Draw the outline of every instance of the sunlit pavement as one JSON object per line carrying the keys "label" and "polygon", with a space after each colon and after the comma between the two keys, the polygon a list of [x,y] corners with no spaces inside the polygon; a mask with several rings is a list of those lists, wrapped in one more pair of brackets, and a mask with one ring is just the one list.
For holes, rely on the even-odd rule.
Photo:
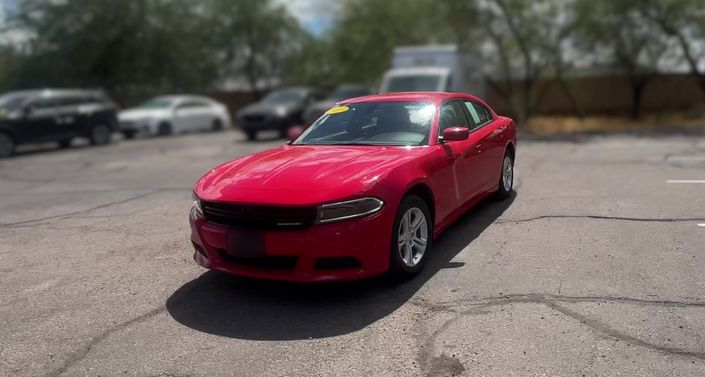
{"label": "sunlit pavement", "polygon": [[220,162],[282,143],[278,140],[248,143],[236,132],[120,142],[106,147],[32,151],[0,162],[0,375],[136,376],[435,375],[705,376],[705,226],[705,174],[705,136],[600,136],[560,141],[519,139],[517,162],[517,194],[510,202],[481,204],[439,238],[425,272],[414,280],[397,285],[382,279],[350,284],[306,286],[246,280],[204,271],[192,261],[187,220],[192,183],[203,173]]}

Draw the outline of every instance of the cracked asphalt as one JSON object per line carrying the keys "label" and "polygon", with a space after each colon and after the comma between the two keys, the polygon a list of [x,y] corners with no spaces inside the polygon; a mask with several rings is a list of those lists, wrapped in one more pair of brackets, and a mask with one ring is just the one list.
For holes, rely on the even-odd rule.
{"label": "cracked asphalt", "polygon": [[222,161],[277,145],[278,139],[248,144],[239,132],[129,141],[98,148],[79,145],[67,150],[28,149],[13,158],[0,161],[0,376],[332,376],[705,376],[705,227],[705,184],[673,184],[666,180],[705,180],[705,135],[640,135],[588,136],[569,139],[519,139],[516,194],[510,201],[482,203],[440,237],[423,274],[412,281],[396,284],[383,278],[354,283],[308,286],[242,279],[203,270],[192,261],[187,219],[192,184],[201,174]]}

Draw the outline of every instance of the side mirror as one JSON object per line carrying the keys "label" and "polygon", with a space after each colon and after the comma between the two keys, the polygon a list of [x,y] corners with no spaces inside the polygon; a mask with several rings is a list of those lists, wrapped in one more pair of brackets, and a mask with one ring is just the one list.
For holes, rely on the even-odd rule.
{"label": "side mirror", "polygon": [[456,126],[452,127],[443,130],[442,135],[442,141],[462,141],[468,139],[469,135],[469,131],[467,127]]}
{"label": "side mirror", "polygon": [[287,130],[287,134],[289,141],[292,141],[296,139],[302,134],[305,129],[302,125],[296,125],[291,127]]}

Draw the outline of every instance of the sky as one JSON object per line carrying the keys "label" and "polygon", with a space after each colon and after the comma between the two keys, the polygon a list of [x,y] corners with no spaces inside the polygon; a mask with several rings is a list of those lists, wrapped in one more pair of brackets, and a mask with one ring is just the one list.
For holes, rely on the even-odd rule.
{"label": "sky", "polygon": [[298,19],[302,26],[315,35],[320,35],[330,28],[333,22],[339,3],[337,0],[276,0],[274,1],[287,7],[294,17]]}

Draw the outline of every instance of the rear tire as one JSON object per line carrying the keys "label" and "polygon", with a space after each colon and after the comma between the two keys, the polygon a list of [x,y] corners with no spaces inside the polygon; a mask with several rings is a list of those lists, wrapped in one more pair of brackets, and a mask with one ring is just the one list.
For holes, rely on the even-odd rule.
{"label": "rear tire", "polygon": [[134,139],[136,135],[136,131],[123,131],[122,133],[125,139]]}
{"label": "rear tire", "polygon": [[89,135],[89,139],[92,145],[105,145],[111,143],[112,133],[111,128],[105,124],[97,124],[92,126]]}
{"label": "rear tire", "polygon": [[499,182],[499,187],[498,191],[494,194],[495,199],[500,200],[504,200],[510,197],[512,193],[513,189],[514,177],[514,157],[510,150],[507,150],[504,155],[502,162],[501,172]]}
{"label": "rear tire", "polygon": [[169,123],[163,122],[165,123],[160,123],[158,127],[157,134],[159,136],[168,136],[173,134],[173,130],[171,124]]}
{"label": "rear tire", "polygon": [[65,149],[70,147],[72,142],[72,139],[63,139],[65,140],[61,140],[57,143],[59,143],[59,148],[61,149]]}
{"label": "rear tire", "polygon": [[10,136],[4,133],[0,133],[0,158],[4,158],[9,157],[14,154],[16,145],[14,139]]}
{"label": "rear tire", "polygon": [[221,131],[223,128],[223,122],[219,119],[215,118],[212,123],[211,130],[214,132]]}
{"label": "rear tire", "polygon": [[392,242],[390,246],[390,273],[396,278],[406,280],[418,274],[424,267],[429,253],[431,252],[433,240],[433,225],[427,203],[418,196],[412,195],[406,197],[398,207],[392,231]]}
{"label": "rear tire", "polygon": [[246,130],[245,132],[248,140],[251,141],[255,141],[257,138],[257,132],[255,131],[250,130]]}

